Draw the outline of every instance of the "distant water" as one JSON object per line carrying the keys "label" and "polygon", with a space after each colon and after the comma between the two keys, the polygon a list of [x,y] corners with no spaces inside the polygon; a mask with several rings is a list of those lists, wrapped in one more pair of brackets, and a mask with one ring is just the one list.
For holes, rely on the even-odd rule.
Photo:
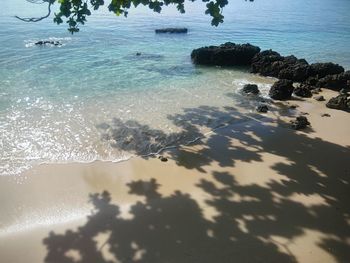
{"label": "distant water", "polygon": [[[14,15],[31,16],[44,14],[47,10],[43,6],[26,4],[21,0],[3,2],[0,14],[0,125],[1,138],[0,175],[16,174],[39,163],[48,162],[88,162],[96,159],[117,161],[127,158],[132,154],[145,154],[156,151],[162,147],[193,139],[201,133],[219,126],[222,122],[237,121],[242,118],[235,115],[234,107],[243,100],[238,91],[247,82],[259,83],[265,95],[272,81],[252,75],[243,70],[197,67],[192,65],[189,55],[193,48],[230,41],[238,43],[250,42],[264,49],[272,48],[285,55],[290,54],[306,58],[309,62],[322,61],[334,61],[350,69],[350,0],[276,0],[248,2],[241,0],[231,0],[224,13],[225,23],[216,28],[210,26],[210,18],[204,14],[204,3],[188,4],[186,15],[179,15],[174,8],[169,8],[159,15],[144,9],[132,10],[127,19],[101,11],[89,18],[87,25],[81,28],[81,32],[73,36],[66,31],[66,25],[58,26],[53,24],[51,19],[32,24],[21,22],[13,18]],[[172,26],[189,27],[188,35],[155,35],[154,28]],[[63,47],[36,47],[33,42],[43,39],[59,40],[63,43]],[[136,52],[141,52],[141,56],[136,56]]]}

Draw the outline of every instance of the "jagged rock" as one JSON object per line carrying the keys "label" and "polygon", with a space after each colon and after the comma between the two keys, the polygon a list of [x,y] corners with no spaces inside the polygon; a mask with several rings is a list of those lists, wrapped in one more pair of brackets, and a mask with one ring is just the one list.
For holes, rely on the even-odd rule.
{"label": "jagged rock", "polygon": [[292,125],[292,128],[297,130],[304,129],[308,126],[310,125],[310,123],[306,117],[304,116],[297,116],[295,120],[291,121]]}
{"label": "jagged rock", "polygon": [[317,87],[324,88],[325,88],[338,91],[342,89],[350,89],[350,71],[348,71],[335,75],[330,75],[326,76],[323,78],[319,79],[318,84],[317,82]]}
{"label": "jagged rock", "polygon": [[309,66],[306,61],[302,60],[297,61],[290,64],[287,62],[285,62],[285,68],[281,69],[281,70],[278,75],[278,78],[283,79],[287,79],[292,80],[296,82],[300,82],[303,81],[308,78],[309,72]]}
{"label": "jagged rock", "polygon": [[340,74],[340,73],[344,72],[344,68],[341,66],[340,65],[329,62],[327,63],[314,63],[310,65],[310,76],[315,76],[320,79],[328,75]]}
{"label": "jagged rock", "polygon": [[314,99],[317,101],[324,101],[325,100],[324,96],[320,95],[316,96],[314,96]]}
{"label": "jagged rock", "polygon": [[256,110],[261,113],[267,113],[269,109],[267,105],[260,105],[258,106],[257,106]]}
{"label": "jagged rock", "polygon": [[312,94],[310,90],[307,86],[301,85],[301,86],[294,89],[294,94],[300,97],[303,97],[308,98],[312,97]]}
{"label": "jagged rock", "polygon": [[350,110],[350,99],[348,99],[348,96],[344,94],[340,94],[342,95],[339,95],[330,99],[327,103],[326,106],[329,108],[341,110],[347,111]]}
{"label": "jagged rock", "polygon": [[290,80],[281,79],[283,80],[278,80],[278,81],[274,83],[269,92],[269,96],[273,99],[278,100],[285,100],[290,99],[294,89],[293,84],[294,83]]}
{"label": "jagged rock", "polygon": [[258,94],[260,92],[257,85],[253,84],[248,84],[244,85],[244,86],[242,90],[244,93],[251,94]]}
{"label": "jagged rock", "polygon": [[249,44],[236,44],[229,42],[219,46],[212,46],[199,48],[192,51],[191,55],[192,61],[196,64],[208,65],[227,66],[239,66],[250,65],[254,56],[261,51],[259,47]]}
{"label": "jagged rock", "polygon": [[157,29],[156,28],[155,33],[159,34],[160,33],[187,33],[188,31],[188,29],[186,28],[165,28],[161,29]]}
{"label": "jagged rock", "polygon": [[271,50],[265,50],[255,55],[252,61],[251,70],[252,73],[260,73],[261,75],[268,76],[277,77],[281,79],[287,79],[300,82],[306,80],[309,75],[309,65],[305,59],[299,59],[294,56],[281,56],[278,52]]}

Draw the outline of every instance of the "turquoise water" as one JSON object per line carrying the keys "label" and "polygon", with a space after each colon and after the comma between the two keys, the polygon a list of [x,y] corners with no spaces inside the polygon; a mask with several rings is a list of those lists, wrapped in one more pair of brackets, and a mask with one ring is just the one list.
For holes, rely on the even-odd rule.
{"label": "turquoise water", "polygon": [[[154,14],[145,9],[132,10],[128,18],[116,17],[103,10],[91,16],[86,26],[81,27],[81,33],[71,36],[64,25],[60,26],[54,25],[50,19],[37,23],[30,24],[15,20],[14,15],[31,16],[45,14],[46,8],[39,5],[24,4],[22,0],[3,2],[0,14],[0,128],[1,133],[0,174],[16,174],[41,162],[85,162],[99,159],[116,161],[127,158],[132,154],[145,154],[176,142],[178,138],[164,136],[168,134],[179,134],[184,125],[174,125],[173,117],[182,114],[184,123],[194,116],[184,114],[186,110],[205,106],[219,109],[236,105],[241,98],[236,91],[245,83],[252,82],[260,84],[264,95],[272,81],[254,76],[242,70],[193,67],[189,55],[193,48],[230,41],[238,43],[250,42],[264,49],[272,48],[285,55],[290,54],[306,58],[309,62],[322,61],[333,61],[350,69],[350,0],[318,0],[302,1],[278,0],[249,2],[238,0],[231,1],[224,11],[225,22],[217,28],[210,26],[210,18],[204,14],[204,3],[187,4],[187,14],[181,15],[172,8],[168,8],[161,14]],[[189,27],[188,35],[156,35],[153,29],[168,26]],[[134,150],[135,144],[140,144],[148,136],[149,130],[136,135],[129,129],[146,130],[144,124],[154,131],[162,131],[162,136],[151,134],[152,140]],[[32,43],[43,39],[61,40],[63,47],[37,47]],[[119,129],[120,122],[136,121],[131,125],[120,125],[125,129]],[[130,136],[140,138],[136,143],[130,143]],[[195,118],[209,119],[203,113]],[[136,52],[141,52],[142,56],[136,56]],[[206,124],[203,128],[213,128]]]}

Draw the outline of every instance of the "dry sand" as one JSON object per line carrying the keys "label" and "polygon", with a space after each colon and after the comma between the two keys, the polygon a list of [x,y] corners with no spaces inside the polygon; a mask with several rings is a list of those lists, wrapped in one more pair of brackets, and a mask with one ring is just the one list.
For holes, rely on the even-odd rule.
{"label": "dry sand", "polygon": [[[325,108],[324,102],[308,100],[288,102],[299,105],[296,110],[272,111],[263,119],[250,118],[246,121],[217,130],[195,144],[162,153],[170,160],[163,162],[156,158],[134,158],[123,163],[96,162],[88,164],[61,164],[41,165],[16,177],[0,177],[0,200],[1,204],[0,225],[0,261],[5,263],[20,262],[87,262],[95,263],[106,262],[185,263],[268,262],[343,263],[350,262],[350,114]],[[289,128],[289,121],[302,111],[307,111],[312,127],[302,131],[295,131]],[[321,94],[328,98],[335,93],[328,91]],[[322,113],[329,113],[332,117],[321,117]]]}

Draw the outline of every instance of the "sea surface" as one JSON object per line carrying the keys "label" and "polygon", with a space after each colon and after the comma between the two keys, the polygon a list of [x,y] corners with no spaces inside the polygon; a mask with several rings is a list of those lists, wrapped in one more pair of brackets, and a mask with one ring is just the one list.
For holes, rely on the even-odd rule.
{"label": "sea surface", "polygon": [[[37,23],[25,23],[15,19],[14,14],[25,17],[45,15],[46,6],[27,3],[23,0],[6,0],[1,3],[0,22],[0,175],[15,175],[40,163],[85,162],[96,160],[120,161],[135,155],[145,155],[156,152],[163,148],[191,141],[202,134],[227,122],[241,121],[245,118],[236,109],[246,99],[239,92],[244,83],[258,83],[262,92],[261,97],[265,97],[273,80],[256,76],[241,68],[219,68],[197,67],[191,63],[190,56],[192,49],[207,45],[220,44],[228,41],[258,45],[263,49],[273,49],[285,55],[293,54],[310,62],[333,61],[350,70],[350,0],[257,0],[253,2],[241,0],[230,0],[224,11],[225,23],[217,27],[210,26],[210,16],[204,15],[205,4],[201,2],[186,4],[186,14],[182,15],[177,12],[175,7],[166,8],[161,14],[156,14],[145,8],[132,9],[128,18],[118,17],[103,10],[94,13],[78,34],[70,35],[65,24],[58,26],[52,23],[52,17]],[[174,27],[188,27],[189,31],[187,35],[158,35],[154,33],[155,28]],[[40,47],[34,45],[35,41],[48,39],[63,42],[61,47],[50,46]]]}

